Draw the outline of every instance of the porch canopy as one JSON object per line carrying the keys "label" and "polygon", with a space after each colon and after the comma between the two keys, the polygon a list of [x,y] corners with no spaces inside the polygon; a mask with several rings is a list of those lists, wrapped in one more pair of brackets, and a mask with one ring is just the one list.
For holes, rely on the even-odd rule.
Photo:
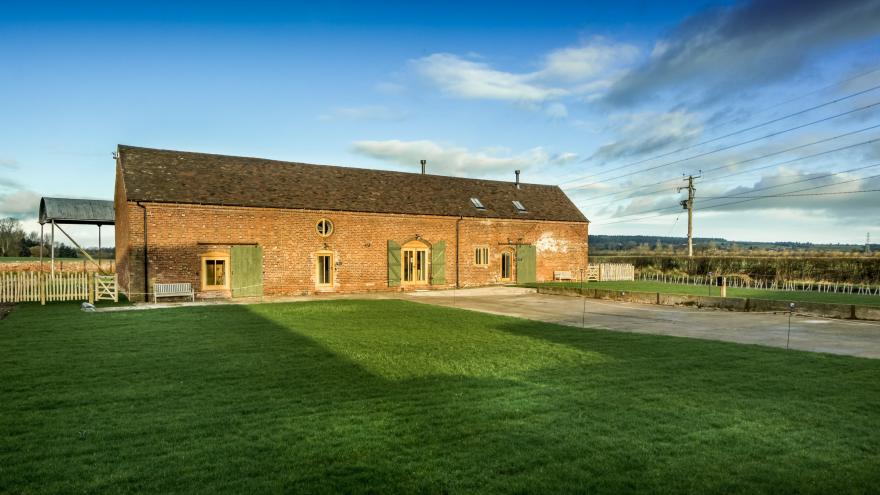
{"label": "porch canopy", "polygon": [[115,225],[114,201],[104,200],[58,198],[43,197],[40,202],[39,215],[39,221],[41,225],[46,223],[65,224],[108,225]]}
{"label": "porch canopy", "polygon": [[55,268],[55,231],[56,227],[78,248],[81,253],[93,263],[97,265],[99,272],[104,273],[100,263],[96,262],[65,230],[60,227],[61,224],[94,225],[98,226],[98,238],[99,258],[101,247],[101,226],[106,225],[115,225],[115,215],[114,202],[107,200],[56,198],[42,197],[40,203],[38,220],[41,226],[40,259],[42,271],[44,238],[43,227],[48,222],[51,226],[51,235],[50,239],[51,253],[51,266],[50,271],[54,276]]}

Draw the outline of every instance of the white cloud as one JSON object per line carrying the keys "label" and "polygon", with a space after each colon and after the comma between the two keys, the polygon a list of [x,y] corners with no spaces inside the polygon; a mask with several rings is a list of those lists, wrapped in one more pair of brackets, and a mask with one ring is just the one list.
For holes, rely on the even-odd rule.
{"label": "white cloud", "polygon": [[594,38],[591,42],[580,46],[562,48],[549,53],[545,57],[543,68],[535,77],[572,82],[605,77],[611,69],[634,63],[640,52],[635,46],[621,43],[615,43],[603,38]]}
{"label": "white cloud", "polygon": [[8,194],[0,195],[0,217],[10,217],[20,218],[35,215],[39,207],[39,203],[41,196],[34,192],[24,190],[20,190]]}
{"label": "white cloud", "polygon": [[336,107],[327,112],[318,116],[318,120],[331,121],[353,121],[376,120],[388,120],[395,121],[404,120],[407,115],[405,112],[392,109],[388,107],[380,105],[364,105],[366,106]]}
{"label": "white cloud", "polygon": [[617,130],[615,141],[602,145],[591,157],[592,159],[607,160],[652,153],[675,144],[683,145],[691,142],[702,133],[703,127],[698,118],[695,114],[683,111],[661,113],[653,112],[645,112],[615,115],[611,119],[622,123]]}
{"label": "white cloud", "polygon": [[472,150],[462,147],[437,143],[429,140],[404,141],[400,140],[386,140],[382,141],[359,141],[352,144],[353,151],[359,154],[382,160],[386,160],[415,169],[421,159],[427,159],[429,173],[447,174],[461,176],[482,176],[546,165],[561,165],[577,159],[577,155],[569,152],[554,154],[547,151],[542,147],[536,147],[517,154],[511,154],[508,150],[501,148],[492,148],[480,150]]}
{"label": "white cloud", "polygon": [[571,96],[590,98],[592,94],[610,87],[622,74],[621,67],[632,64],[638,55],[638,49],[631,45],[612,42],[603,38],[595,38],[582,45],[562,48],[551,52],[543,57],[538,70],[519,73],[497,69],[482,60],[476,61],[450,53],[437,53],[411,61],[416,71],[448,95],[470,99],[483,99],[530,102],[539,102]]}
{"label": "white cloud", "polygon": [[517,74],[493,69],[486,63],[470,61],[453,54],[438,53],[413,61],[417,71],[436,85],[445,93],[463,98],[520,101],[541,101],[566,94],[565,90],[557,88],[550,88],[531,83],[529,75]]}
{"label": "white cloud", "polygon": [[14,169],[18,168],[18,164],[19,165],[17,161],[13,159],[0,159],[0,167]]}
{"label": "white cloud", "polygon": [[560,165],[571,163],[576,161],[581,157],[577,154],[572,152],[564,152],[555,155],[552,159],[552,163]]}
{"label": "white cloud", "polygon": [[556,102],[547,106],[544,111],[546,115],[552,119],[556,120],[560,120],[565,119],[568,115],[567,107],[563,103]]}
{"label": "white cloud", "polygon": [[383,81],[375,84],[374,87],[375,90],[381,93],[392,95],[397,95],[405,93],[407,89],[405,85],[399,83],[387,81]]}

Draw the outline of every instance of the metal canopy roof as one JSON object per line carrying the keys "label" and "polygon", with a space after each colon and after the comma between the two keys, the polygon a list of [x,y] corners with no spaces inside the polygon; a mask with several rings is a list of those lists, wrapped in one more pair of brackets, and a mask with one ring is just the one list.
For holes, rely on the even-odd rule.
{"label": "metal canopy roof", "polygon": [[43,197],[40,202],[39,217],[39,223],[44,224],[53,221],[57,224],[115,225],[114,202],[107,200],[99,200]]}

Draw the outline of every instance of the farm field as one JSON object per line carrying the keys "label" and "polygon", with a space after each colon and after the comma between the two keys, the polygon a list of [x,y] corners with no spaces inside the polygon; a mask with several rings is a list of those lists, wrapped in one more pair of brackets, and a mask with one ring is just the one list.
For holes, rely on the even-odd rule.
{"label": "farm field", "polygon": [[[727,297],[754,298],[772,300],[847,304],[870,306],[880,306],[880,296],[836,293],[826,293],[811,291],[790,291],[727,287]],[[667,293],[668,294],[704,295],[710,295],[710,287],[705,285],[696,285],[678,284],[650,281],[611,281],[607,282],[590,282],[583,285],[585,287],[601,289]],[[540,284],[526,284],[530,286],[544,285],[551,286],[581,287],[580,282],[549,282]],[[711,286],[711,295],[720,296],[720,288],[716,286]]]}
{"label": "farm field", "polygon": [[[39,263],[40,259],[39,257],[0,257],[0,263],[25,262],[32,262]],[[55,260],[57,262],[74,262],[78,261],[81,262],[84,260],[81,258],[62,258],[56,257]],[[44,259],[44,262],[49,263],[49,257],[47,254]]]}
{"label": "farm field", "polygon": [[880,480],[880,361],[699,340],[582,329],[396,300],[341,300],[298,303],[215,306],[83,314],[74,304],[18,305],[0,327],[0,493],[115,492],[139,493],[388,492],[552,493],[569,492],[857,493],[874,491]]}

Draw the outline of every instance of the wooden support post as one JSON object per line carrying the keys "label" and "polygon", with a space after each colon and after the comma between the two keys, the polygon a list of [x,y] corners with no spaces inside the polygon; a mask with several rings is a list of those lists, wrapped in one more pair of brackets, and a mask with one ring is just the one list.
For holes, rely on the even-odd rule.
{"label": "wooden support post", "polygon": [[43,270],[44,245],[44,225],[45,224],[41,223],[40,240],[40,272],[44,271]]}
{"label": "wooden support post", "polygon": [[41,271],[39,274],[40,302],[42,306],[46,304],[46,291],[47,287],[46,286],[47,282],[45,273]]}
{"label": "wooden support post", "polygon": [[51,264],[50,271],[53,276],[55,272],[55,246],[54,239],[55,223],[53,219],[50,225],[52,225],[50,238],[51,246],[50,245],[51,253]]}
{"label": "wooden support post", "polygon": [[88,300],[89,304],[95,304],[95,288],[96,286],[95,281],[96,273],[89,277],[89,274],[84,272],[84,276],[86,277],[87,283]]}

